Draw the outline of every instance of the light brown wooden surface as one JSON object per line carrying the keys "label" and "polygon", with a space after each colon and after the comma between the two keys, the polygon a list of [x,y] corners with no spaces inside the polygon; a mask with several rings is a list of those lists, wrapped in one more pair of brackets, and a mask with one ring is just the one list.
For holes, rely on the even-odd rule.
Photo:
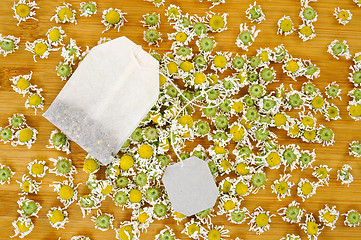
{"label": "light brown wooden surface", "polygon": [[[298,15],[301,4],[296,0],[259,0],[267,19],[256,27],[262,30],[247,55],[251,56],[260,47],[274,47],[283,43],[294,57],[311,60],[321,68],[321,76],[314,81],[322,91],[329,82],[336,81],[342,88],[342,100],[331,100],[340,108],[342,120],[327,122],[320,118],[319,122],[334,130],[336,143],[331,148],[315,144],[305,144],[298,140],[290,140],[283,131],[276,131],[281,144],[294,143],[298,144],[304,149],[316,149],[317,160],[314,165],[325,164],[332,168],[329,186],[319,188],[316,195],[304,202],[296,196],[296,186],[291,189],[292,196],[280,202],[271,191],[270,185],[280,174],[282,170],[266,170],[268,179],[265,190],[261,190],[258,194],[247,197],[242,204],[251,211],[259,205],[275,214],[278,208],[286,206],[294,199],[301,202],[302,207],[316,215],[326,202],[330,206],[336,205],[341,214],[353,208],[361,211],[361,160],[348,155],[348,143],[354,140],[361,140],[361,124],[352,120],[348,115],[346,109],[348,100],[347,93],[353,86],[347,79],[351,61],[342,59],[338,61],[326,52],[328,44],[335,39],[347,40],[352,54],[361,51],[361,10],[351,1],[322,0],[311,4],[318,13],[318,21],[314,24],[317,34],[316,38],[307,42],[302,42],[295,33],[287,37],[276,35],[278,19],[285,15],[289,15],[297,27],[302,22]],[[30,150],[25,147],[13,147],[9,144],[0,144],[0,163],[10,166],[16,173],[10,184],[0,185],[0,239],[8,239],[13,233],[11,222],[18,218],[16,202],[19,198],[20,186],[16,183],[27,170],[26,165],[34,159],[46,160],[50,157],[65,156],[62,152],[46,149],[50,133],[55,128],[41,116],[42,110],[35,117],[33,110],[25,109],[24,104],[26,99],[12,90],[9,79],[17,75],[33,72],[32,82],[42,88],[45,101],[45,109],[47,109],[64,84],[56,74],[55,68],[61,60],[60,51],[52,52],[47,60],[40,59],[35,63],[30,52],[25,51],[25,42],[44,37],[48,29],[56,25],[61,25],[67,34],[66,45],[72,37],[84,50],[86,45],[93,47],[101,37],[113,38],[125,35],[148,50],[149,48],[143,40],[143,33],[145,29],[140,22],[143,14],[154,12],[161,13],[161,30],[164,40],[172,30],[164,14],[165,7],[156,8],[150,3],[142,0],[122,1],[98,0],[98,13],[90,18],[80,17],[78,11],[77,18],[78,24],[57,24],[49,20],[62,1],[52,1],[38,0],[37,21],[31,20],[16,26],[17,21],[13,18],[12,1],[5,0],[0,3],[0,33],[4,35],[13,35],[21,38],[20,49],[4,58],[0,55],[0,126],[7,126],[7,118],[16,112],[25,114],[30,126],[35,127],[39,132],[38,139]],[[68,209],[70,222],[65,225],[65,229],[57,230],[51,227],[46,216],[47,211],[54,206],[62,206],[49,184],[55,180],[61,182],[62,178],[48,174],[44,177],[39,194],[30,197],[43,205],[38,218],[32,218],[36,228],[25,238],[30,239],[69,239],[74,235],[85,235],[95,239],[115,239],[115,232],[111,230],[106,232],[95,229],[90,217],[94,212],[83,219],[79,207],[74,204]],[[226,4],[215,7],[212,11],[221,13],[228,12],[228,30],[214,35],[218,44],[215,50],[246,53],[236,47],[234,43],[239,31],[239,23],[250,22],[245,16],[245,11],[253,1],[226,0]],[[287,233],[300,234],[307,239],[298,225],[285,223],[278,215],[272,220],[270,230],[260,236],[248,231],[249,227],[246,223],[238,226],[224,221],[225,217],[215,217],[213,223],[217,225],[222,224],[229,230],[231,238],[240,237],[246,239],[279,239]],[[111,30],[103,34],[104,25],[100,22],[102,11],[111,7],[118,8],[127,13],[126,17],[128,21],[119,31]],[[319,240],[361,239],[361,228],[348,228],[343,225],[344,216],[340,216],[336,229],[332,231],[327,227],[322,231]],[[141,234],[141,239],[152,239],[166,224],[175,230],[177,238],[188,239],[185,235],[180,233],[183,228],[182,224],[178,225],[173,219],[161,221],[155,221],[146,233]],[[86,152],[72,142],[70,156],[78,170],[74,183],[85,182],[88,175],[81,170]],[[181,1],[166,1],[166,6],[172,3],[180,6],[183,11],[203,16],[210,5],[207,1],[200,4],[197,0]],[[118,227],[120,221],[130,220],[131,211],[123,211],[116,207],[108,198],[102,205],[101,210],[115,215],[115,226]],[[354,181],[348,189],[336,181],[337,170],[346,163],[353,167]],[[353,17],[350,23],[345,26],[338,24],[332,15],[335,7],[339,7],[352,10]],[[301,176],[313,179],[309,170],[301,172],[297,170],[292,173],[291,181],[297,182]],[[295,83],[278,71],[278,79],[286,84],[292,83],[297,89],[304,80]],[[171,42],[166,40],[155,50],[162,53],[170,49]],[[89,192],[83,183],[79,189],[79,196]],[[79,9],[80,0],[70,0],[74,8]]]}

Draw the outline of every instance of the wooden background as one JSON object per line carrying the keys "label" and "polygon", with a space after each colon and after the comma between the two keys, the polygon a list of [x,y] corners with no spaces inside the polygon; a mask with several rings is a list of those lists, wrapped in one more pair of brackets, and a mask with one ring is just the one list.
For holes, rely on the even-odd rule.
{"label": "wooden background", "polygon": [[[304,59],[310,59],[321,68],[321,77],[314,81],[322,91],[329,82],[336,81],[342,88],[342,100],[331,100],[340,108],[342,120],[330,122],[320,119],[318,122],[334,129],[336,143],[331,148],[313,144],[305,144],[298,140],[291,140],[282,132],[277,131],[280,143],[297,143],[304,149],[316,149],[317,161],[312,165],[326,164],[332,168],[330,186],[317,189],[317,194],[304,203],[296,195],[296,187],[292,187],[292,196],[280,202],[271,191],[270,184],[279,176],[280,170],[267,170],[268,181],[265,190],[261,190],[258,194],[247,197],[243,203],[251,212],[259,205],[275,214],[278,208],[286,206],[294,199],[301,202],[302,207],[316,215],[326,202],[330,206],[336,205],[341,214],[353,208],[361,211],[360,201],[361,197],[361,160],[348,155],[348,143],[354,140],[361,140],[361,125],[350,118],[347,113],[348,92],[353,86],[347,79],[351,60],[336,60],[326,52],[328,44],[335,39],[347,40],[352,54],[361,51],[361,10],[351,1],[323,0],[311,4],[318,13],[318,21],[314,24],[317,35],[315,39],[303,43],[295,33],[288,37],[276,35],[278,19],[285,15],[290,15],[297,28],[301,21],[299,17],[300,3],[296,0],[260,0],[256,2],[261,5],[267,19],[256,27],[262,30],[247,55],[255,54],[258,47],[274,47],[283,43],[293,56]],[[14,35],[21,38],[20,49],[4,58],[0,55],[0,126],[7,126],[7,118],[16,112],[25,114],[29,125],[39,130],[38,140],[29,151],[26,147],[13,147],[9,144],[0,144],[0,163],[10,166],[16,173],[10,184],[0,185],[0,239],[8,239],[13,233],[11,222],[18,218],[17,205],[19,186],[16,182],[27,171],[26,166],[33,159],[46,160],[51,157],[66,156],[62,152],[46,149],[50,133],[55,128],[41,116],[43,110],[34,115],[32,110],[25,109],[24,104],[26,99],[12,90],[9,79],[20,74],[27,74],[33,70],[32,83],[44,89],[45,109],[47,109],[64,84],[56,74],[55,68],[61,60],[60,51],[51,53],[48,60],[40,59],[35,63],[30,52],[25,51],[25,42],[44,37],[48,29],[58,24],[49,21],[55,10],[63,1],[52,1],[38,0],[37,21],[30,20],[16,27],[17,20],[13,19],[12,0],[3,0],[0,5],[0,33],[4,35]],[[94,46],[101,36],[113,38],[125,35],[148,50],[149,48],[143,40],[143,33],[145,29],[140,22],[143,14],[155,12],[161,13],[162,23],[160,29],[165,40],[172,30],[166,20],[164,13],[165,7],[155,8],[151,3],[140,0],[124,1],[98,0],[98,14],[90,18],[80,17],[78,11],[77,18],[78,24],[61,24],[67,35],[64,43],[68,43],[70,38],[74,38],[81,47]],[[55,180],[59,181],[63,179],[48,173],[44,178],[39,194],[30,197],[42,205],[43,209],[39,212],[39,218],[33,219],[36,228],[26,239],[69,239],[74,235],[85,235],[95,239],[115,239],[115,231],[103,232],[94,228],[94,224],[90,220],[90,215],[83,219],[79,207],[74,204],[68,209],[70,221],[65,229],[57,230],[51,227],[46,216],[47,211],[54,206],[62,206],[49,184]],[[245,53],[233,44],[239,32],[239,24],[244,22],[249,23],[244,12],[253,1],[247,0],[226,0],[226,4],[213,8],[212,12],[229,13],[227,31],[214,35],[218,44],[215,50]],[[214,218],[214,224],[224,224],[230,231],[231,238],[240,237],[246,239],[279,239],[287,233],[301,234],[304,240],[306,238],[299,226],[286,223],[277,215],[272,221],[270,230],[260,236],[248,231],[248,224],[236,225],[224,221],[223,217]],[[128,21],[119,31],[111,30],[102,34],[104,27],[101,21],[101,12],[109,7],[118,8],[127,13],[126,17]],[[343,216],[337,221],[337,228],[332,231],[327,226],[318,239],[336,240],[345,239],[361,239],[361,227],[351,228],[343,226]],[[187,239],[185,235],[179,232],[184,228],[171,219],[152,223],[147,233],[141,233],[141,239],[151,239],[167,224],[175,230],[177,238]],[[180,6],[185,13],[204,15],[210,5],[207,1],[200,3],[196,0],[182,1],[174,1],[166,0],[166,6],[172,3]],[[86,152],[72,142],[70,156],[79,172],[75,178],[75,183],[86,181],[87,175],[81,170]],[[115,214],[115,226],[118,227],[120,221],[129,220],[131,215],[130,211],[121,211],[108,198],[102,205],[101,210]],[[353,167],[354,181],[348,189],[336,181],[337,170],[346,163]],[[354,15],[351,22],[345,26],[338,24],[332,14],[335,7],[350,9]],[[279,81],[300,86],[304,78],[298,84],[277,72]],[[166,40],[155,51],[164,52],[170,49],[170,41]],[[292,172],[291,181],[297,183],[300,177],[300,170]],[[79,189],[79,196],[88,193],[87,187],[83,183]],[[70,0],[74,8],[79,9],[80,0]],[[306,171],[302,177],[313,178],[310,171]]]}

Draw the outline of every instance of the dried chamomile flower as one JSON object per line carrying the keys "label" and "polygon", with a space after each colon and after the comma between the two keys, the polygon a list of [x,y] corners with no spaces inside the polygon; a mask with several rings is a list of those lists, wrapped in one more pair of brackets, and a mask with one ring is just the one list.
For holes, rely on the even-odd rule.
{"label": "dried chamomile flower", "polygon": [[8,127],[3,127],[5,128],[0,127],[0,142],[6,143],[11,141],[15,138],[14,137],[15,134],[13,129]]}
{"label": "dried chamomile flower", "polygon": [[312,7],[307,4],[303,6],[299,14],[299,15],[304,23],[309,24],[317,21],[317,16],[318,18],[317,12]]}
{"label": "dried chamomile flower", "polygon": [[350,96],[353,100],[357,102],[361,100],[361,89],[359,88],[356,88],[352,89],[352,90],[348,92],[348,96]]}
{"label": "dried chamomile flower", "polygon": [[303,24],[299,25],[298,32],[300,40],[301,38],[303,41],[307,41],[312,39],[316,36],[314,28],[315,27],[311,24],[305,23],[307,24]]}
{"label": "dried chamomile flower", "polygon": [[312,175],[317,178],[320,182],[321,183],[325,183],[328,187],[328,182],[330,177],[330,173],[329,172],[333,169],[331,168],[330,168],[326,165],[318,165],[320,166],[315,166]]}
{"label": "dried chamomile flower", "polygon": [[65,208],[68,208],[77,198],[77,193],[78,193],[77,189],[79,185],[74,186],[73,182],[65,180],[66,181],[60,182],[55,182],[55,184],[51,184],[50,187],[54,187],[54,191],[57,192],[58,196],[56,197],[61,201],[59,202],[63,203]]}
{"label": "dried chamomile flower", "polygon": [[[73,64],[75,64],[75,60],[76,61],[80,58],[81,54],[81,50],[79,46],[78,47],[75,40],[71,38],[70,41],[70,42],[66,47],[62,47],[62,50],[61,55],[64,59],[66,63]],[[69,71],[68,69],[67,71]]]}
{"label": "dried chamomile flower", "polygon": [[127,20],[125,19],[125,15],[128,13],[123,13],[120,9],[114,8],[116,9],[110,8],[105,10],[104,9],[102,16],[103,20],[101,21],[106,27],[106,28],[102,33],[109,30],[112,26],[113,27],[119,32],[119,28],[122,27]]}
{"label": "dried chamomile flower", "polygon": [[35,111],[35,116],[38,108],[39,109],[43,110],[44,106],[44,99],[41,94],[42,89],[40,88],[38,89],[36,89],[36,91],[32,93],[30,93],[25,103],[25,107],[28,108],[33,108]]}
{"label": "dried chamomile flower", "polygon": [[22,191],[21,195],[36,194],[38,193],[40,187],[41,181],[40,182],[36,182],[36,181],[32,179],[28,176],[24,174],[22,177],[22,181],[21,182],[17,181],[20,185],[20,188]]}
{"label": "dried chamomile flower", "polygon": [[7,36],[2,36],[0,33],[0,54],[1,54],[5,57],[9,54],[15,52],[19,47],[18,45],[21,39],[14,36],[9,35]]}
{"label": "dried chamomile flower", "polygon": [[72,10],[72,5],[68,3],[63,3],[63,5],[56,8],[56,12],[55,15],[49,20],[51,21],[54,19],[56,23],[68,23],[68,22],[77,24],[76,17],[76,12],[73,8]]}
{"label": "dried chamomile flower", "polygon": [[25,50],[30,51],[32,54],[33,52],[33,58],[36,63],[36,57],[41,57],[39,58],[45,59],[49,57],[50,51],[55,51],[58,49],[53,49],[49,43],[43,39],[38,39],[33,42],[26,41],[28,42],[25,43],[26,47]]}
{"label": "dried chamomile flower", "polygon": [[37,130],[28,126],[25,127],[15,133],[15,140],[11,142],[12,146],[22,145],[26,145],[29,150],[34,142],[35,143],[38,132]]}
{"label": "dried chamomile flower", "polygon": [[36,159],[35,160],[29,163],[27,167],[29,171],[29,174],[33,177],[44,177],[48,168],[46,165],[46,162],[44,160],[40,161]]}
{"label": "dried chamomile flower", "polygon": [[141,190],[137,189],[137,187],[133,187],[128,193],[128,198],[129,202],[127,206],[129,206],[131,208],[136,209],[134,208],[139,208],[144,202],[143,194]]}
{"label": "dried chamomile flower", "polygon": [[23,114],[15,113],[17,114],[13,114],[13,116],[8,119],[9,121],[9,126],[13,129],[20,129],[24,127],[25,125],[26,127],[26,119],[24,115]]}
{"label": "dried chamomile flower", "polygon": [[56,129],[51,132],[49,140],[49,145],[45,146],[48,148],[55,148],[56,150],[66,152],[68,155],[70,152],[69,145],[69,141],[65,134]]}
{"label": "dried chamomile flower", "polygon": [[339,211],[336,210],[336,206],[334,206],[331,208],[326,204],[324,208],[319,210],[318,212],[319,214],[319,220],[326,226],[331,227],[331,231],[332,230],[337,227],[335,226],[337,221],[339,217]]}
{"label": "dried chamomile flower", "polygon": [[292,34],[295,29],[292,20],[289,16],[283,16],[282,18],[278,20],[278,27],[277,34],[284,35],[286,36]]}
{"label": "dried chamomile flower", "polygon": [[51,46],[57,46],[61,44],[62,44],[63,39],[66,37],[65,31],[63,30],[61,26],[54,26],[47,31],[46,35],[49,42]]}
{"label": "dried chamomile flower", "polygon": [[361,221],[361,214],[356,210],[351,209],[346,213],[341,215],[345,216],[344,225],[350,227],[356,227],[360,225]]}
{"label": "dried chamomile flower", "polygon": [[167,17],[169,22],[169,20],[175,20],[179,19],[182,15],[182,11],[181,11],[180,7],[173,4],[170,4],[166,10],[165,9],[165,14]]}
{"label": "dried chamomile flower", "polygon": [[289,55],[287,50],[283,45],[282,43],[281,45],[280,45],[276,47],[275,47],[273,52],[274,54],[273,58],[275,62],[279,63],[283,62],[283,60],[288,58],[289,56],[287,55]]}
{"label": "dried chamomile flower", "polygon": [[27,217],[31,217],[33,216],[38,217],[37,213],[39,212],[42,207],[41,206],[39,203],[33,200],[28,199],[24,196],[25,197],[21,197],[17,202],[19,207],[18,212],[22,216]]}
{"label": "dried chamomile flower", "polygon": [[284,207],[277,210],[278,214],[281,216],[284,221],[291,223],[299,223],[305,211],[305,210],[300,208],[300,204],[298,202],[294,201],[293,201],[286,207]]}
{"label": "dried chamomile flower", "polygon": [[307,179],[301,178],[298,184],[297,189],[297,195],[302,198],[303,202],[304,201],[312,196],[316,193],[316,189],[320,186],[319,183],[311,182]]}
{"label": "dried chamomile flower", "polygon": [[334,133],[332,129],[326,127],[320,126],[318,133],[319,137],[320,140],[323,145],[324,146],[328,146],[333,145],[335,141],[334,138]]}
{"label": "dried chamomile flower", "polygon": [[285,73],[294,80],[296,80],[297,77],[302,76],[305,70],[305,68],[301,59],[293,58],[294,57],[290,57],[286,59],[285,60],[282,66],[283,72]]}
{"label": "dried chamomile flower", "polygon": [[240,224],[244,222],[245,222],[245,220],[249,218],[249,212],[247,208],[245,207],[241,208],[237,207],[238,208],[235,208],[231,211],[227,213],[227,219],[231,222],[235,224]]}
{"label": "dried chamomile flower", "polygon": [[96,197],[102,200],[103,200],[108,196],[110,196],[111,198],[112,193],[114,190],[114,188],[112,182],[109,180],[99,180],[96,187],[91,191]]}
{"label": "dried chamomile flower", "polygon": [[212,62],[211,69],[215,71],[216,72],[220,72],[222,73],[229,67],[231,58],[231,52],[216,52],[216,54],[209,59]]}
{"label": "dried chamomile flower", "polygon": [[96,216],[92,216],[91,219],[95,224],[95,228],[96,228],[102,231],[106,231],[110,229],[113,229],[114,216],[110,214],[106,213],[101,213],[103,212],[99,209],[97,210],[97,214]]}
{"label": "dried chamomile flower", "polygon": [[358,52],[357,54],[356,52],[353,58],[353,61],[356,66],[361,67],[361,52]]}
{"label": "dried chamomile flower", "polygon": [[64,227],[67,222],[69,222],[68,213],[64,208],[58,207],[53,207],[48,211],[47,215],[49,222],[52,227],[57,229],[64,228]]}
{"label": "dried chamomile flower", "polygon": [[200,223],[205,224],[211,224],[212,217],[216,216],[213,214],[214,210],[213,208],[209,208],[207,209],[206,209],[197,213],[196,212],[196,216],[195,214],[196,219],[200,221]]}
{"label": "dried chamomile flower", "polygon": [[121,222],[119,228],[114,230],[116,231],[116,239],[121,240],[132,240],[139,239],[139,236],[140,232],[138,228],[137,223],[133,221],[124,221],[126,222]]}
{"label": "dried chamomile flower", "polygon": [[361,120],[361,104],[360,102],[356,102],[354,99],[353,101],[349,101],[349,104],[347,108],[350,117],[357,121],[360,120]]}
{"label": "dried chamomile flower", "polygon": [[351,83],[353,83],[355,87],[357,87],[361,86],[361,67],[360,67],[357,65],[353,66],[350,66],[350,68],[352,71],[352,73],[349,73],[349,77],[348,78]]}
{"label": "dried chamomile flower", "polygon": [[126,190],[118,190],[113,193],[112,198],[116,206],[124,208],[127,204],[128,203],[128,199]]}
{"label": "dried chamomile flower", "polygon": [[342,42],[338,40],[333,40],[328,46],[327,52],[329,52],[332,56],[338,60],[341,56],[345,57],[346,59],[350,59],[351,57],[349,50],[349,47],[346,40],[343,40]]}
{"label": "dried chamomile flower", "polygon": [[155,12],[151,13],[150,13],[143,15],[143,21],[142,19],[141,24],[142,22],[144,27],[155,27],[155,28],[159,27],[160,23],[160,14],[158,14]]}
{"label": "dried chamomile flower", "polygon": [[218,205],[219,210],[217,213],[217,215],[222,215],[230,212],[237,208],[239,208],[240,201],[235,197],[234,197],[227,195],[222,195],[219,200]]}
{"label": "dried chamomile flower", "polygon": [[264,19],[265,21],[265,14],[264,14],[260,5],[257,5],[256,1],[255,0],[254,4],[250,4],[249,8],[246,11],[246,15],[248,19],[252,22],[254,22],[261,23]]}
{"label": "dried chamomile flower", "polygon": [[268,231],[270,227],[271,219],[271,218],[276,215],[270,214],[270,212],[268,211],[264,211],[261,206],[258,206],[250,215],[250,220],[248,223],[249,226],[250,224],[250,231],[253,231],[260,235],[261,234],[266,231]]}
{"label": "dried chamomile flower", "polygon": [[186,235],[190,238],[194,239],[198,239],[200,238],[201,230],[202,227],[200,223],[193,220],[195,219],[191,218],[191,220],[186,223],[185,222],[184,229],[183,228],[182,233]]}
{"label": "dried chamomile flower", "polygon": [[81,2],[80,5],[80,12],[81,12],[80,16],[90,17],[96,14],[97,12],[97,3],[93,1],[89,1],[87,2]]}
{"label": "dried chamomile flower", "polygon": [[326,108],[326,115],[325,113],[326,117],[325,115],[326,120],[331,121],[329,120],[334,120],[341,119],[340,115],[340,111],[338,107],[336,105],[332,104],[329,104],[331,105]]}
{"label": "dried chamomile flower", "polygon": [[356,157],[361,157],[361,143],[358,141],[352,141],[349,145],[349,155]]}
{"label": "dried chamomile flower", "polygon": [[97,159],[93,158],[88,154],[85,158],[83,166],[83,170],[87,173],[89,173],[89,174],[98,172],[100,168],[100,163]]}
{"label": "dried chamomile flower", "polygon": [[335,8],[334,14],[333,14],[338,22],[339,23],[343,25],[346,25],[352,18],[352,14],[350,10],[342,9],[341,10],[338,6],[337,8]]}
{"label": "dried chamomile flower", "polygon": [[159,43],[163,41],[163,39],[161,37],[161,33],[153,27],[151,27],[143,32],[143,40],[147,42],[149,46],[152,46],[159,47]]}
{"label": "dried chamomile flower", "polygon": [[175,234],[171,228],[166,225],[165,226],[166,228],[160,231],[160,233],[155,236],[154,239],[155,240],[178,240],[175,236]]}
{"label": "dried chamomile flower", "polygon": [[11,236],[11,238],[17,236],[20,238],[24,238],[26,236],[33,230],[34,226],[34,225],[30,218],[22,216],[21,215],[18,219],[13,222],[12,223],[12,224],[14,228],[14,232],[15,232],[13,236]]}
{"label": "dried chamomile flower", "polygon": [[279,179],[275,180],[271,186],[272,192],[277,194],[277,197],[280,202],[281,200],[281,198],[285,198],[287,196],[291,196],[291,188],[294,184],[295,183],[291,182],[287,180],[292,176],[289,174],[283,174],[285,175],[281,175]]}
{"label": "dried chamomile flower", "polygon": [[227,13],[221,14],[216,14],[212,12],[208,12],[206,16],[206,20],[208,21],[209,28],[211,32],[222,32],[226,30],[227,30],[227,18],[228,14]]}
{"label": "dried chamomile flower", "polygon": [[174,220],[177,221],[177,224],[187,218],[187,216],[174,210],[175,209],[171,208],[171,215]]}
{"label": "dried chamomile flower", "polygon": [[12,171],[10,167],[0,164],[0,184],[2,185],[6,183],[10,183],[10,180],[15,173],[15,172]]}
{"label": "dried chamomile flower", "polygon": [[315,112],[323,112],[324,108],[327,104],[326,100],[324,98],[321,94],[322,93],[318,93],[313,97],[311,98],[311,102],[312,103],[308,104],[309,108]]}
{"label": "dried chamomile flower", "polygon": [[224,240],[228,238],[229,236],[229,230],[224,228],[224,226],[216,226],[212,224],[208,225],[207,224],[207,229],[205,228],[201,228],[201,235],[200,237],[206,240],[213,240],[217,239],[220,240]]}
{"label": "dried chamomile flower", "polygon": [[249,29],[247,25],[245,23],[240,25],[240,32],[236,40],[236,45],[244,50],[248,51],[248,47],[250,47],[253,43],[255,39],[260,31],[261,30],[256,30],[256,27],[254,26]]}
{"label": "dried chamomile flower", "polygon": [[344,164],[341,169],[340,168],[337,172],[337,180],[341,181],[341,184],[345,184],[345,185],[349,186],[350,183],[353,182],[353,177],[351,173],[350,174],[350,170],[352,170],[352,167],[347,164]]}
{"label": "dried chamomile flower", "polygon": [[86,215],[90,214],[90,213],[92,209],[96,209],[100,207],[100,203],[99,199],[91,195],[85,195],[81,196],[76,204],[79,205],[83,215],[83,217],[84,219]]}
{"label": "dried chamomile flower", "polygon": [[35,1],[32,1],[28,0],[26,3],[26,0],[19,0],[16,4],[14,1],[14,4],[12,8],[14,11],[14,15],[13,17],[18,20],[17,26],[18,25],[23,21],[28,21],[26,20],[31,19],[38,20],[32,16],[35,16],[36,14],[35,9],[38,9],[37,5]]}
{"label": "dried chamomile flower", "polygon": [[204,36],[202,37],[196,41],[196,43],[198,47],[200,52],[206,54],[210,54],[217,44],[217,43],[212,37],[208,36]]}
{"label": "dried chamomile flower", "polygon": [[299,156],[298,160],[301,170],[302,171],[307,168],[312,166],[312,164],[315,160],[316,156],[314,149],[312,152],[306,150],[302,150],[300,153],[300,158]]}
{"label": "dried chamomile flower", "polygon": [[49,170],[50,173],[54,173],[59,176],[63,176],[70,179],[71,181],[73,178],[73,174],[77,173],[75,166],[72,165],[72,160],[64,157],[58,157],[57,159],[51,158],[48,159],[53,162],[54,166],[54,168]]}
{"label": "dried chamomile flower", "polygon": [[132,213],[131,219],[137,223],[137,227],[141,230],[144,231],[144,230],[146,231],[147,229],[154,220],[152,207],[145,207],[138,209],[134,209]]}
{"label": "dried chamomile flower", "polygon": [[301,240],[301,237],[299,235],[291,234],[286,234],[286,236],[281,238],[280,240]]}
{"label": "dried chamomile flower", "polygon": [[320,234],[323,228],[323,226],[322,226],[316,222],[316,220],[312,213],[305,215],[306,219],[304,223],[301,223],[299,224],[304,231],[307,235],[308,239],[318,240],[317,239]]}
{"label": "dried chamomile flower", "polygon": [[[304,68],[305,66],[304,76],[309,79],[318,78],[320,74],[320,68],[318,67],[309,60],[304,60],[303,62]],[[306,84],[308,83],[303,83]]]}

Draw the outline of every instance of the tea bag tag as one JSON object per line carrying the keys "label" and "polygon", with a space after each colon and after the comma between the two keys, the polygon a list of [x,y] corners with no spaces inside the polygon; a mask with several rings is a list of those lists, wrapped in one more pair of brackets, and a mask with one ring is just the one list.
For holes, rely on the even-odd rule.
{"label": "tea bag tag", "polygon": [[194,156],[187,159],[167,167],[167,168],[162,179],[174,210],[187,216],[190,216],[214,206],[216,202],[219,192],[209,168],[208,163]]}

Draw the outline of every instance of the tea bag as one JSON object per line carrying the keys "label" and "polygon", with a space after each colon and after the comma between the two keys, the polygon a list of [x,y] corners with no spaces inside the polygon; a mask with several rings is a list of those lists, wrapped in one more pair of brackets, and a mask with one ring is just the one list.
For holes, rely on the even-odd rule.
{"label": "tea bag", "polygon": [[175,211],[179,212],[187,216],[190,216],[207,209],[213,207],[216,202],[219,192],[209,168],[208,163],[194,156],[187,159],[167,167],[162,179],[170,200]]}
{"label": "tea bag", "polygon": [[88,54],[78,67],[49,108],[43,115],[47,119],[90,154],[104,164],[110,163],[123,144],[132,133],[156,102],[159,94],[159,65],[158,61],[136,44],[125,37],[121,37],[92,48]]}

